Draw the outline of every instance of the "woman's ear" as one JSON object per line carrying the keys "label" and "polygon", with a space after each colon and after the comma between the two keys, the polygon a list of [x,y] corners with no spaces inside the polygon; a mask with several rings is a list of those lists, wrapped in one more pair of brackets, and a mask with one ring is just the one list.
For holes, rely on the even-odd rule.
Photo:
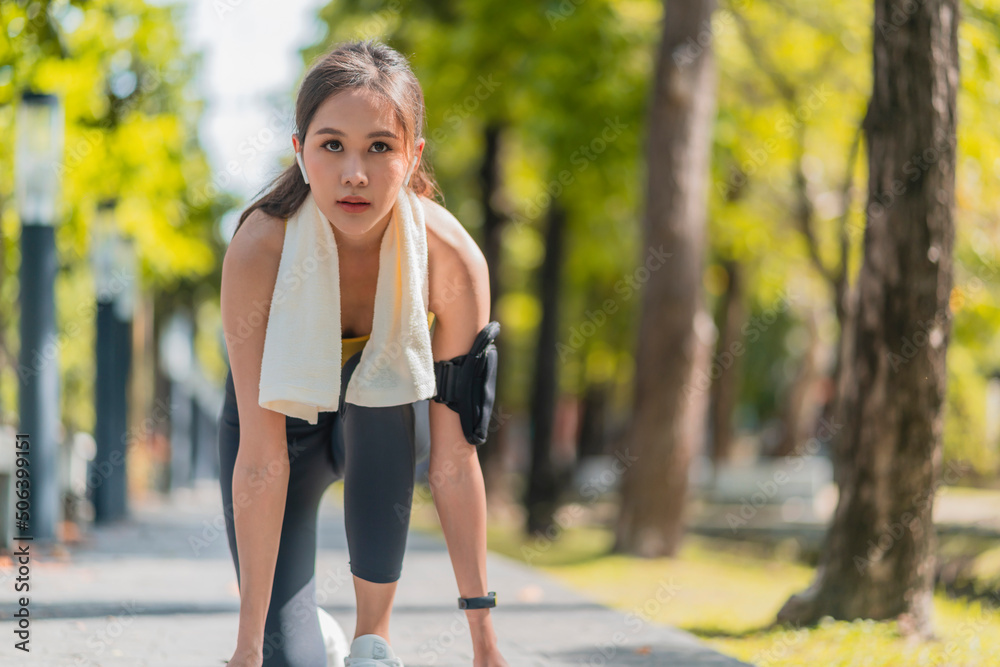
{"label": "woman's ear", "polygon": [[424,148],[426,141],[423,137],[416,143],[416,149],[415,153],[417,157],[417,167],[419,167],[420,161],[422,158],[422,152]]}

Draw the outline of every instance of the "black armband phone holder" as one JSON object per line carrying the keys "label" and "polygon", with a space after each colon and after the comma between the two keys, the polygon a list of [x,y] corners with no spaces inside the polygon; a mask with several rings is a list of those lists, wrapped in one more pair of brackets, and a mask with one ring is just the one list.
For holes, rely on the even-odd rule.
{"label": "black armband phone holder", "polygon": [[434,362],[436,393],[432,400],[446,405],[459,414],[463,431],[467,441],[477,446],[483,444],[486,440],[494,402],[497,370],[497,351],[494,341],[500,330],[500,323],[492,320],[478,334],[469,353],[446,360]]}

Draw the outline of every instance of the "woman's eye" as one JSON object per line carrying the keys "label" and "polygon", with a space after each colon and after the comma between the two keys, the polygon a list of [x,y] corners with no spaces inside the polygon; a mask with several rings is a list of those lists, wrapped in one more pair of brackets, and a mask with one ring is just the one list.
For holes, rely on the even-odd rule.
{"label": "woman's eye", "polygon": [[[382,153],[390,151],[391,147],[384,142],[378,141],[372,144],[372,147],[380,146],[384,148],[373,151],[377,153]],[[337,140],[330,140],[321,145],[325,147],[336,145],[334,148],[334,152],[340,152],[337,150],[340,146],[340,142]]]}

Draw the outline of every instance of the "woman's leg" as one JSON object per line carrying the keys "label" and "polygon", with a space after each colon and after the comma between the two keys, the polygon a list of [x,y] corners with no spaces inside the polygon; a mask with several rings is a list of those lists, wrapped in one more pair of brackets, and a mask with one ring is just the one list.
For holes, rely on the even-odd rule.
{"label": "woman's leg", "polygon": [[[413,404],[385,407],[370,407],[342,403],[341,410],[343,440],[345,447],[344,496],[345,520],[351,571],[354,576],[358,612],[355,638],[364,634],[378,634],[388,641],[391,606],[402,568],[414,488],[415,458],[415,422]],[[351,372],[361,357],[359,353],[349,361],[344,370]]]}
{"label": "woman's leg", "polygon": [[[315,568],[318,507],[324,491],[338,476],[330,449],[335,413],[321,412],[316,426],[295,418],[285,418],[290,467],[289,481],[271,597],[265,624],[264,667],[313,667],[326,664],[325,648],[320,630],[315,595]],[[239,424],[231,373],[227,379],[226,397],[219,426],[220,481],[228,540],[239,582],[239,559],[235,534],[234,514],[240,512],[240,499],[234,504],[232,494],[232,476],[239,444]]]}

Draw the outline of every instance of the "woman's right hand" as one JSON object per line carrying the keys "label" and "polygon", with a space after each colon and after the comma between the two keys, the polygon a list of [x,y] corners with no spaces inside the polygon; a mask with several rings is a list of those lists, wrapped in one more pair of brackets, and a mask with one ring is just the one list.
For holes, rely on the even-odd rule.
{"label": "woman's right hand", "polygon": [[227,663],[227,667],[262,667],[263,659],[261,650],[253,648],[246,648],[238,646],[233,655]]}

